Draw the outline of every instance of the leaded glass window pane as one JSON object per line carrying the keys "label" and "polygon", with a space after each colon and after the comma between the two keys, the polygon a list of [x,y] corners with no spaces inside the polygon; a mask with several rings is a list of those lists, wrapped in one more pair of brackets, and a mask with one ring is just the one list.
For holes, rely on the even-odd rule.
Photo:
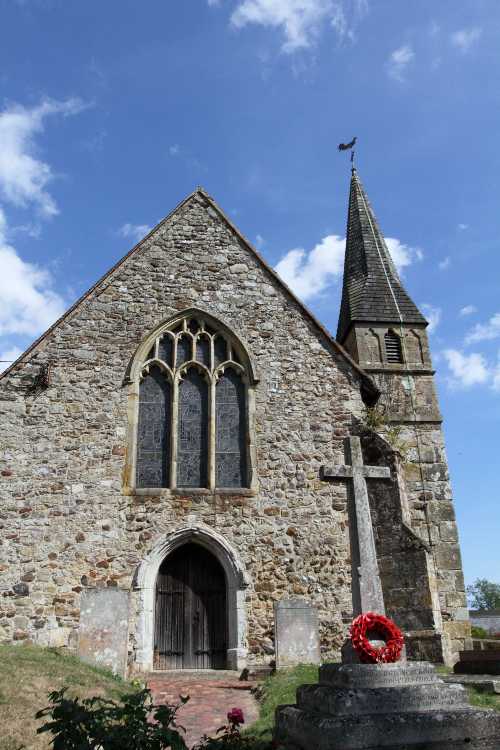
{"label": "leaded glass window pane", "polygon": [[245,387],[239,374],[229,367],[220,378],[216,387],[216,487],[247,487],[246,446],[246,426]]}
{"label": "leaded glass window pane", "polygon": [[185,335],[181,335],[177,340],[177,349],[176,366],[178,367],[184,363],[192,359],[192,340],[191,336]]}
{"label": "leaded glass window pane", "polygon": [[177,487],[207,487],[208,474],[207,470],[208,464],[208,384],[202,374],[194,368],[190,368],[179,384],[178,439],[177,474]]}
{"label": "leaded glass window pane", "polygon": [[192,334],[196,334],[199,330],[199,325],[197,320],[193,319],[191,319],[188,324],[188,329]]}
{"label": "leaded glass window pane", "polygon": [[214,340],[214,366],[216,367],[227,360],[227,345],[225,339],[218,335]]}
{"label": "leaded glass window pane", "polygon": [[208,368],[210,368],[210,341],[208,337],[204,336],[200,336],[197,340],[196,347],[196,357],[197,361],[203,364]]}
{"label": "leaded glass window pane", "polygon": [[171,423],[171,385],[158,367],[151,367],[149,374],[145,376],[140,384],[139,393],[139,411],[137,441],[137,457],[136,480],[137,487],[167,487],[169,482],[169,450]]}
{"label": "leaded glass window pane", "polygon": [[173,341],[172,337],[168,334],[164,334],[159,341],[158,354],[159,358],[171,367],[172,367],[173,351]]}

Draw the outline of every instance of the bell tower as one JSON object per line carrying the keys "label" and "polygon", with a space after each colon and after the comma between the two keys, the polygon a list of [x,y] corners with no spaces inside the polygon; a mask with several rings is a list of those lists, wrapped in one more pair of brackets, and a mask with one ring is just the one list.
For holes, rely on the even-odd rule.
{"label": "bell tower", "polygon": [[353,168],[350,189],[346,248],[342,298],[337,333],[337,339],[366,372],[374,377],[386,398],[385,405],[388,419],[400,421],[429,420],[440,422],[441,418],[433,381],[433,371],[426,330],[428,323],[404,288],[361,182],[355,169]]}
{"label": "bell tower", "polygon": [[434,649],[436,630],[449,638],[442,645],[440,657],[451,663],[456,659],[458,650],[463,649],[470,634],[460,551],[439,408],[427,332],[428,323],[403,286],[357,172],[353,167],[350,188],[342,298],[337,333],[337,339],[366,372],[370,374],[380,389],[381,397],[376,409],[382,425],[379,431],[386,436],[397,436],[396,448],[402,455],[402,469],[405,487],[405,514],[409,525],[428,550],[434,573],[429,579],[429,592],[434,600],[433,609],[436,613],[434,632],[422,633],[419,642],[423,644],[428,636],[429,652],[422,651],[421,656],[432,659],[440,656]]}

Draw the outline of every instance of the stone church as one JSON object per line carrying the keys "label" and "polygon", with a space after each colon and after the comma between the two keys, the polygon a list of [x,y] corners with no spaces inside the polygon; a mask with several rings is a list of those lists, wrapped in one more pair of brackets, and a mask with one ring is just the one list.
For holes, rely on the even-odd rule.
{"label": "stone church", "polygon": [[[322,466],[346,463],[345,446],[348,436],[360,436],[365,464],[390,468],[390,481],[372,480],[367,484],[386,612],[406,632],[408,656],[452,663],[470,635],[459,546],[425,319],[402,285],[356,170],[350,186],[343,294],[336,337],[326,330],[259,255],[206,192],[198,188],[143,239],[0,376],[0,641],[29,642],[78,650],[86,638],[98,646],[103,621],[132,673],[163,669],[242,668],[271,662],[274,653],[273,604],[281,599],[304,598],[319,610],[322,658],[337,658],[352,616],[349,482],[322,477]],[[81,627],[92,613],[96,628]]]}

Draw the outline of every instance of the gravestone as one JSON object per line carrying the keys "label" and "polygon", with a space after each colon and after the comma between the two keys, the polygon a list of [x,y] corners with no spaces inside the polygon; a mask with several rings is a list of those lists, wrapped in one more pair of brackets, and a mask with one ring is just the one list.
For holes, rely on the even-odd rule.
{"label": "gravestone", "polygon": [[[461,685],[446,684],[439,678],[431,664],[423,662],[384,664],[355,664],[352,649],[343,649],[343,663],[321,665],[319,672],[319,683],[298,688],[296,705],[277,707],[274,739],[287,750],[445,750],[467,746],[468,750],[500,750],[500,713],[473,708],[469,705],[466,691]],[[384,612],[383,601],[367,492],[366,479],[387,477],[388,468],[363,466],[360,439],[352,436],[349,440],[351,464],[322,470],[323,479],[351,480],[356,526],[351,535],[351,547],[358,566],[353,568],[352,587],[353,609],[355,614],[371,611]]]}
{"label": "gravestone", "polygon": [[106,589],[88,589],[82,593],[81,609],[78,639],[78,654],[82,660],[93,665],[108,668],[115,674],[125,676],[127,660],[129,601],[128,592],[118,589],[104,588]]}
{"label": "gravestone", "polygon": [[320,650],[318,626],[318,611],[306,601],[301,599],[291,599],[277,601],[274,606],[275,614],[275,641],[276,669],[292,667],[301,664],[320,664]]}

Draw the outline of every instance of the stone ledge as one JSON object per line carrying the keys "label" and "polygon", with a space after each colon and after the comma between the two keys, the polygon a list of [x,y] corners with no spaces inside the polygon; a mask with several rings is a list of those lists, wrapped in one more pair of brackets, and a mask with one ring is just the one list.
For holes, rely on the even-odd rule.
{"label": "stone ledge", "polygon": [[302,685],[297,692],[297,707],[312,713],[319,713],[323,716],[349,716],[353,717],[371,714],[403,714],[440,709],[452,710],[458,708],[469,708],[467,693],[461,685],[445,685],[438,682],[433,684],[367,689],[340,688],[322,685]]}
{"label": "stone ledge", "polygon": [[404,665],[400,663],[390,664],[347,664],[333,663],[321,665],[319,673],[319,683],[336,687],[346,687],[358,689],[367,688],[383,688],[442,683],[436,673],[432,664],[425,662],[410,663]]}
{"label": "stone ledge", "polygon": [[352,750],[455,750],[463,745],[468,750],[500,750],[500,714],[490,710],[465,709],[440,711],[436,710],[419,713],[349,717],[332,717],[307,713],[294,706],[280,706],[276,713],[275,739],[283,744],[287,750]]}

